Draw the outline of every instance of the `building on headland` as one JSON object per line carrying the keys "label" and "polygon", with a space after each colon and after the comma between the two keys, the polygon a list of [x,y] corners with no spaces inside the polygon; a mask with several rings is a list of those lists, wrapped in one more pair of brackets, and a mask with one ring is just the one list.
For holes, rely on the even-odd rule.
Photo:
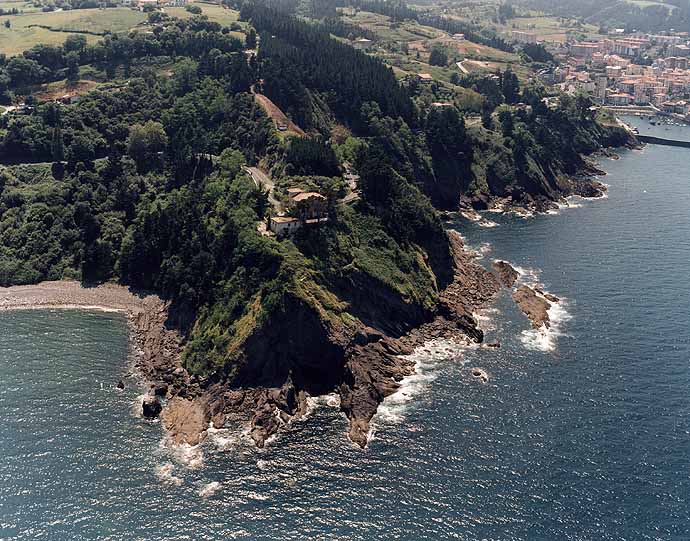
{"label": "building on headland", "polygon": [[297,188],[289,188],[288,193],[290,216],[279,216],[271,217],[269,221],[269,229],[279,237],[289,236],[302,227],[309,226],[319,225],[328,221],[328,202],[327,198],[317,192],[307,191]]}
{"label": "building on headland", "polygon": [[301,222],[298,218],[289,216],[276,216],[270,218],[269,226],[271,231],[277,235],[275,236],[282,237],[291,235],[302,226]]}
{"label": "building on headland", "polygon": [[294,212],[301,221],[327,219],[327,198],[317,192],[300,192],[290,198],[294,206]]}

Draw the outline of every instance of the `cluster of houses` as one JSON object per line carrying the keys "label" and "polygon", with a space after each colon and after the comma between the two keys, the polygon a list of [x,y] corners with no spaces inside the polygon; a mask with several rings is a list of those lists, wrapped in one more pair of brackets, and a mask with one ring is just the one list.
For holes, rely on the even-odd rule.
{"label": "cluster of houses", "polygon": [[[637,105],[642,106],[652,105],[663,111],[683,116],[690,115],[690,51],[687,34],[671,35],[645,35],[626,37],[622,39],[604,39],[593,42],[579,42],[570,44],[561,66],[543,70],[537,75],[544,83],[557,86],[561,90],[568,93],[584,92],[589,93],[600,103],[615,106]],[[654,57],[649,66],[634,63],[642,52]]]}
{"label": "cluster of houses", "polygon": [[307,191],[297,188],[290,188],[288,191],[288,197],[289,201],[288,205],[289,211],[288,215],[283,215],[273,216],[269,218],[269,229],[279,237],[283,237],[291,235],[298,229],[305,226],[312,226],[321,224],[328,221],[328,202],[326,197],[317,192],[311,191]]}

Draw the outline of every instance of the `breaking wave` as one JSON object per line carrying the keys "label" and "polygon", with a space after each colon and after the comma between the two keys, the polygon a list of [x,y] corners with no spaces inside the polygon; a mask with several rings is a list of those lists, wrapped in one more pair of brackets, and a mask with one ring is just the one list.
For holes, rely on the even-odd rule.
{"label": "breaking wave", "polygon": [[486,219],[482,219],[476,224],[480,227],[487,228],[494,228],[499,226],[500,225],[496,222]]}
{"label": "breaking wave", "polygon": [[418,347],[408,358],[415,362],[415,373],[403,379],[397,392],[384,399],[371,423],[372,428],[371,437],[375,434],[376,421],[388,424],[398,424],[404,419],[410,404],[416,397],[425,392],[439,375],[442,364],[450,360],[465,362],[461,360],[462,352],[469,345],[454,341],[437,339]]}
{"label": "breaking wave", "polygon": [[181,486],[185,480],[181,477],[173,475],[174,469],[174,465],[169,462],[164,464],[157,466],[155,470],[156,476],[160,481],[164,483],[169,484],[176,486]]}
{"label": "breaking wave", "polygon": [[198,491],[198,495],[202,498],[207,498],[213,495],[220,490],[221,486],[221,482],[213,481],[215,482],[210,482],[206,484]]}
{"label": "breaking wave", "polygon": [[566,301],[562,298],[559,302],[554,302],[548,310],[550,321],[550,327],[543,326],[538,329],[533,329],[526,330],[521,333],[520,340],[527,349],[536,351],[551,352],[555,350],[557,346],[558,338],[566,335],[562,330],[562,324],[572,319],[572,315],[565,308]]}
{"label": "breaking wave", "polygon": [[177,445],[173,443],[170,439],[166,437],[161,441],[160,448],[167,452],[173,460],[182,466],[190,470],[195,470],[201,468],[204,463],[204,454],[200,445],[193,446],[185,443]]}

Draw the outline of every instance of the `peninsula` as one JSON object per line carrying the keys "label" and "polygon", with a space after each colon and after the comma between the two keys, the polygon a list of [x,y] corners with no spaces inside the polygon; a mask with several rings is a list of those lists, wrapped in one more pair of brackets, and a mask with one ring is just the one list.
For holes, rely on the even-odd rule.
{"label": "peninsula", "polygon": [[[516,276],[508,266],[497,266],[498,276],[477,263],[456,233],[446,231],[438,211],[490,208],[548,210],[570,195],[600,197],[605,187],[590,177],[599,172],[586,156],[604,148],[635,144],[634,135],[596,108],[589,97],[561,95],[555,104],[536,80],[505,65],[492,74],[470,74],[460,81],[390,66],[375,51],[376,34],[347,20],[346,13],[298,16],[291,2],[224,4],[212,19],[196,9],[142,9],[146,17],[125,33],[107,33],[98,41],[75,33],[58,45],[38,44],[15,56],[0,59],[0,99],[6,103],[0,127],[0,282],[0,308],[68,306],[117,309],[128,313],[137,352],[136,366],[150,386],[146,414],[157,415],[161,403],[163,421],[175,442],[199,443],[208,425],[246,427],[258,446],[305,411],[306,397],[338,392],[352,442],[365,447],[371,419],[380,404],[415,367],[404,355],[429,338],[452,337],[460,343],[482,341],[483,334],[472,314],[492,299],[503,285],[513,288]],[[470,41],[518,61],[514,48],[498,37],[465,31],[462,41],[451,22],[411,11],[409,25],[427,28],[444,43]],[[536,326],[547,322],[543,294],[518,288],[515,294]],[[429,70],[443,60],[440,49],[420,46],[419,63]],[[365,2],[367,9],[386,9],[380,4]]]}

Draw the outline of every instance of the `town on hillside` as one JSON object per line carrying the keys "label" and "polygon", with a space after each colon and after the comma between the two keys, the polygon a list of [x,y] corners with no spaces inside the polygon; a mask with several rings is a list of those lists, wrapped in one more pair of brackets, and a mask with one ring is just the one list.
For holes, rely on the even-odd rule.
{"label": "town on hillside", "polygon": [[[559,64],[557,67],[545,68],[537,74],[545,84],[552,85],[564,92],[572,94],[579,92],[587,93],[599,104],[617,107],[635,106],[649,107],[650,111],[674,116],[679,120],[690,121],[690,39],[687,32],[669,33],[663,34],[643,34],[619,35],[605,38],[554,45],[549,47]],[[518,36],[524,40],[537,40],[534,34]]]}

